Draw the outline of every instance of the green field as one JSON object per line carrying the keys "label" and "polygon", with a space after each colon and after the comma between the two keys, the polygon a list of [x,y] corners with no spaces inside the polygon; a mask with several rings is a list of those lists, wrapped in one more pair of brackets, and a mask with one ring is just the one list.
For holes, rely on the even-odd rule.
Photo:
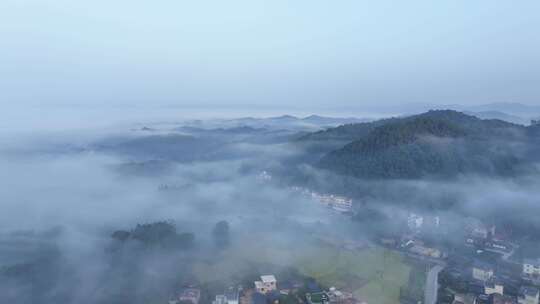
{"label": "green field", "polygon": [[330,247],[325,247],[300,260],[297,266],[304,274],[314,277],[327,286],[333,286],[354,292],[355,296],[370,303],[385,304],[398,304],[400,287],[406,285],[408,280],[410,268],[403,262],[401,257],[397,254],[381,248],[372,248],[360,251],[345,251]]}
{"label": "green field", "polygon": [[315,278],[326,287],[334,286],[354,293],[357,297],[370,303],[381,304],[399,304],[399,287],[407,285],[411,268],[404,262],[399,254],[377,247],[353,251],[314,242],[305,243],[294,246],[290,244],[277,244],[269,242],[263,242],[267,245],[263,247],[253,246],[248,249],[239,247],[230,248],[223,253],[222,257],[213,263],[198,262],[194,268],[195,274],[202,282],[241,276],[245,272],[250,270],[246,267],[250,263],[260,263],[295,267],[303,274]]}

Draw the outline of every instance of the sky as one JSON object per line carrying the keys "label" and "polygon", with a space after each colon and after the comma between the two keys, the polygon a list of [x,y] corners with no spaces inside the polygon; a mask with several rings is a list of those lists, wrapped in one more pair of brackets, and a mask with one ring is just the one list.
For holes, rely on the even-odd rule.
{"label": "sky", "polygon": [[62,0],[1,0],[0,7],[0,104],[4,109],[35,107],[134,107],[281,108],[343,108],[410,103],[455,104],[478,104],[496,102],[540,103],[540,1],[522,1],[360,1],[280,0],[182,1],[102,0],[84,1]]}

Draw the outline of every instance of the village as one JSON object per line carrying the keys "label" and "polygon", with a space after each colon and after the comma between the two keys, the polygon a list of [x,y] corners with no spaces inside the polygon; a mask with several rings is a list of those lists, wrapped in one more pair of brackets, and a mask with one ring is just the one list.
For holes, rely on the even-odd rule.
{"label": "village", "polygon": [[[321,235],[316,239],[342,251],[361,252],[367,248],[383,248],[400,256],[410,265],[414,265],[409,274],[409,282],[400,288],[398,304],[540,304],[540,255],[533,256],[528,252],[524,255],[524,237],[514,235],[510,228],[481,220],[473,217],[461,218],[458,225],[443,215],[410,211],[405,214],[397,214],[391,221],[403,223],[403,227],[398,234],[381,235],[371,240],[338,239]],[[272,273],[259,273],[259,279],[232,283],[222,293],[212,295],[212,304],[369,304],[381,304],[357,295],[354,288],[335,288],[337,282],[327,281],[323,284],[313,278],[304,276],[280,278],[280,276]],[[311,199],[327,208],[334,214],[351,219],[357,210],[353,209],[353,200],[343,196],[331,194],[323,194],[306,188],[290,187],[293,191]],[[201,290],[192,285],[179,290],[170,300],[169,304],[201,304]],[[268,181],[272,178],[266,171],[259,176],[260,180]]]}
{"label": "village", "polygon": [[[540,297],[540,255],[533,258],[526,256],[532,253],[522,251],[523,238],[514,236],[508,227],[502,227],[492,223],[487,223],[475,218],[465,218],[458,234],[457,243],[445,244],[444,239],[448,237],[445,225],[439,216],[410,213],[407,219],[408,232],[403,234],[400,239],[385,239],[380,242],[391,247],[395,247],[403,253],[426,262],[432,270],[436,271],[433,276],[427,276],[428,280],[434,280],[434,282],[426,282],[424,299],[402,299],[402,303],[451,304],[538,304]],[[455,227],[452,233],[456,234]]]}
{"label": "village", "polygon": [[[514,256],[519,250],[519,245],[513,242],[505,231],[494,226],[485,225],[481,221],[470,218],[464,228],[462,247],[450,248],[434,243],[424,237],[427,228],[431,233],[444,229],[444,224],[438,216],[423,216],[412,212],[407,219],[407,229],[400,238],[380,237],[378,246],[384,247],[424,266],[425,275],[422,279],[421,289],[413,292],[404,287],[400,294],[399,302],[403,304],[421,303],[430,304],[538,304],[540,299],[540,257],[535,259],[527,258],[519,260]],[[259,279],[243,284],[233,284],[221,293],[214,295],[213,304],[360,304],[369,304],[366,300],[358,297],[350,290],[341,290],[332,286],[325,286],[314,279],[303,277],[281,279],[275,274],[260,274]],[[193,286],[180,289],[170,300],[169,304],[178,304],[183,303],[200,304],[201,290]],[[357,250],[353,245],[349,250]]]}

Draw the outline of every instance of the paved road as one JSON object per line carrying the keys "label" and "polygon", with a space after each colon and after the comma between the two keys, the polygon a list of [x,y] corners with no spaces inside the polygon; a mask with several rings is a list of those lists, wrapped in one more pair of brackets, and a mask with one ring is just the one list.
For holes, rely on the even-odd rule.
{"label": "paved road", "polygon": [[425,289],[424,300],[424,304],[436,304],[438,292],[438,275],[444,268],[444,266],[440,265],[435,265],[430,269],[428,273],[427,278]]}

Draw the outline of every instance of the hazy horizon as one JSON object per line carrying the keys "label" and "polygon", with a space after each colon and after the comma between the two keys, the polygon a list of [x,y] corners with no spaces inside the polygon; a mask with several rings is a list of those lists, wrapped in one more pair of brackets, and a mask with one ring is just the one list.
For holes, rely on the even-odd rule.
{"label": "hazy horizon", "polygon": [[344,1],[337,4],[323,1],[250,1],[184,3],[166,0],[158,5],[140,1],[93,1],[89,3],[60,0],[7,0],[0,3],[0,62],[3,72],[0,76],[0,101],[5,111],[12,107],[48,106],[131,106],[264,107],[341,109],[416,103],[472,105],[495,102],[516,102],[533,105],[540,99],[540,64],[536,57],[540,50],[540,41],[534,38],[540,25],[536,13],[540,8],[538,1],[522,1],[518,4],[499,1],[454,1],[450,3],[381,1],[376,3],[363,1]]}

